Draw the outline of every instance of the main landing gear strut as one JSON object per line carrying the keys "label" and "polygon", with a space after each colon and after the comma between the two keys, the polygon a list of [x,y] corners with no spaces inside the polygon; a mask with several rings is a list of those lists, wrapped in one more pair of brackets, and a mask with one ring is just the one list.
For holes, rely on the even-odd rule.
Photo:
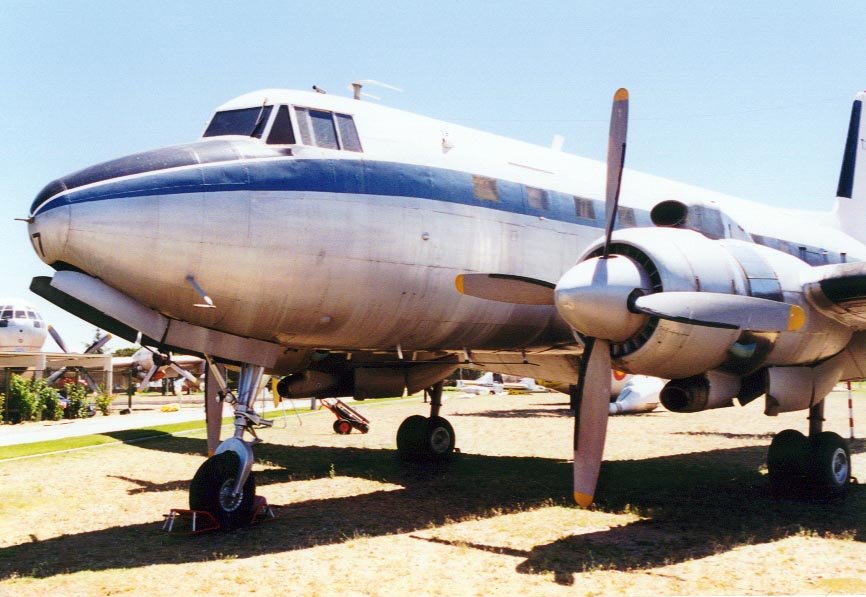
{"label": "main landing gear strut", "polygon": [[[190,485],[189,501],[191,510],[202,510],[211,513],[225,530],[247,525],[253,517],[255,505],[255,480],[251,470],[253,462],[252,446],[260,442],[254,429],[273,426],[273,422],[262,418],[256,414],[252,406],[264,370],[261,366],[245,365],[241,368],[237,396],[230,392],[223,378],[208,358],[208,362],[215,379],[221,388],[220,397],[234,405],[234,435],[220,443],[214,455],[203,463],[196,473]],[[246,432],[252,436],[251,440],[243,439]]]}
{"label": "main landing gear strut", "polygon": [[786,429],[775,436],[770,446],[768,456],[768,470],[770,483],[774,494],[778,496],[791,496],[816,497],[826,499],[836,499],[844,496],[851,479],[850,449],[848,443],[836,433],[823,431],[824,400],[810,408],[808,438],[797,430]]}
{"label": "main landing gear strut", "polygon": [[430,416],[413,415],[405,419],[400,426],[397,433],[397,445],[400,456],[408,461],[444,461],[451,455],[454,449],[456,437],[452,425],[444,418],[439,416],[444,382],[440,381],[433,386],[427,391],[430,397]]}

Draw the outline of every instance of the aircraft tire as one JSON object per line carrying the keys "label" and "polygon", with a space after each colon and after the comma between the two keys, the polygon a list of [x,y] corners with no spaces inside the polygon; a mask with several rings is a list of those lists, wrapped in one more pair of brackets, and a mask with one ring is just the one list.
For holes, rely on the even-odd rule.
{"label": "aircraft tire", "polygon": [[796,494],[803,490],[807,472],[807,465],[810,456],[808,439],[797,430],[787,429],[778,433],[773,439],[769,448],[767,462],[770,485],[774,495],[783,496]]}
{"label": "aircraft tire", "polygon": [[348,420],[342,419],[338,419],[334,421],[333,426],[334,431],[338,434],[343,435],[351,433],[352,427]]}
{"label": "aircraft tire", "polygon": [[454,449],[456,439],[454,430],[452,426],[445,418],[439,417],[432,417],[427,420],[427,424],[425,440],[425,450],[428,456],[435,461],[439,461],[444,460],[450,457]]}
{"label": "aircraft tire", "polygon": [[812,438],[811,478],[820,497],[831,499],[841,498],[845,495],[851,478],[851,470],[850,449],[846,441],[836,433],[830,432],[823,432]]}
{"label": "aircraft tire", "polygon": [[251,473],[243,487],[240,499],[232,500],[230,494],[240,466],[240,460],[236,453],[228,451],[209,458],[198,469],[190,485],[189,499],[190,509],[207,511],[217,519],[223,529],[230,530],[249,524],[252,518],[256,491],[254,475]]}
{"label": "aircraft tire", "polygon": [[397,437],[397,445],[398,451],[401,457],[407,460],[413,461],[419,459],[423,456],[425,443],[425,435],[427,428],[427,418],[420,415],[413,415],[405,419],[398,428]]}

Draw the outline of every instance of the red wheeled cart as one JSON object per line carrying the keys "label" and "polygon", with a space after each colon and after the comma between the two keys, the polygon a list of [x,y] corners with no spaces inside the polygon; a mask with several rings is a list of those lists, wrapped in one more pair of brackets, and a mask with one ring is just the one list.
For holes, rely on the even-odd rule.
{"label": "red wheeled cart", "polygon": [[370,421],[340,400],[336,398],[320,399],[321,404],[333,413],[337,418],[333,425],[334,431],[339,434],[349,434],[353,428],[363,433],[368,433]]}

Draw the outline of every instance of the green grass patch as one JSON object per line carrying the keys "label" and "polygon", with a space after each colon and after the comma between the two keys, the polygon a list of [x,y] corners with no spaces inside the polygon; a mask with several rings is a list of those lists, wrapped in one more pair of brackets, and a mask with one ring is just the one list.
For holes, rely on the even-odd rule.
{"label": "green grass patch", "polygon": [[[116,443],[134,443],[163,438],[167,435],[206,430],[205,420],[192,421],[122,430],[103,433],[21,444],[0,447],[0,462],[10,459],[33,456]],[[270,410],[263,415],[265,419],[273,419],[284,416],[314,412],[308,408]],[[370,400],[364,403],[365,407],[396,402],[405,399],[400,397]],[[224,417],[220,423],[224,426],[232,424],[234,417]],[[316,412],[324,412],[324,408]]]}

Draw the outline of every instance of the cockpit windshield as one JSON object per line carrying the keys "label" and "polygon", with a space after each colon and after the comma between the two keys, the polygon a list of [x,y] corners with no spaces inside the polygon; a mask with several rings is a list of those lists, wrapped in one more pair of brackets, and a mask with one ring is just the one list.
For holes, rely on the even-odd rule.
{"label": "cockpit windshield", "polygon": [[259,107],[222,111],[215,114],[203,136],[210,137],[232,135],[240,135],[261,138],[273,106],[261,106]]}

